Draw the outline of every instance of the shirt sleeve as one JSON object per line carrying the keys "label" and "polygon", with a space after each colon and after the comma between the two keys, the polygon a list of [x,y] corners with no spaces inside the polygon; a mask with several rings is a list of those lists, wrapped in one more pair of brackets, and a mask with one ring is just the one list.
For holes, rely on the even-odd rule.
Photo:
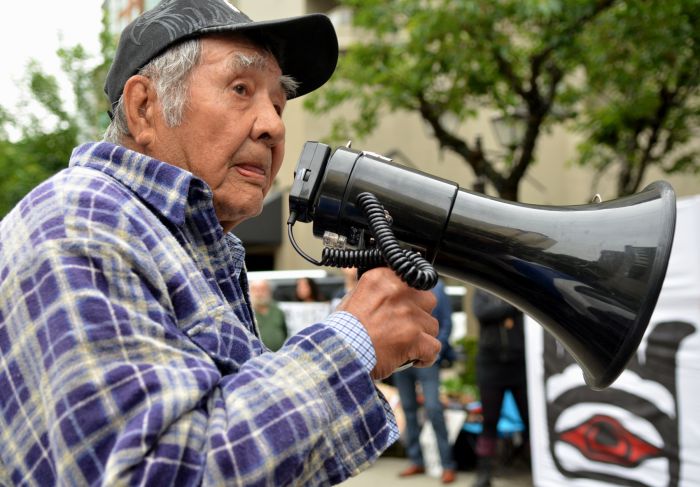
{"label": "shirt sleeve", "polygon": [[332,327],[355,351],[366,372],[370,374],[376,365],[376,355],[370,338],[364,326],[351,314],[347,312],[337,312],[332,314],[327,318],[326,323]]}
{"label": "shirt sleeve", "polygon": [[[335,312],[327,318],[326,323],[330,325],[354,350],[365,371],[370,375],[376,364],[377,360],[376,355],[371,339],[363,325],[351,314],[347,312]],[[379,389],[376,390],[381,400],[387,418],[389,430],[389,438],[388,443],[391,444],[399,439],[400,434],[393,410],[389,402]]]}

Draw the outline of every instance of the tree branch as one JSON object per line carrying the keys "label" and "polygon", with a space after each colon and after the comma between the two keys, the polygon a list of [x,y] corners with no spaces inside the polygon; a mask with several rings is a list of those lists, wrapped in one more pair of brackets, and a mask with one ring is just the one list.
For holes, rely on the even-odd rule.
{"label": "tree branch", "polygon": [[428,102],[423,94],[420,93],[416,96],[419,103],[419,112],[424,120],[430,125],[441,148],[445,148],[450,150],[462,157],[472,168],[477,176],[484,175],[492,182],[497,189],[503,184],[504,177],[493,169],[480,147],[473,149],[464,141],[446,130],[441,123],[439,119],[439,114],[432,104]]}
{"label": "tree branch", "polygon": [[646,171],[649,165],[657,160],[653,155],[652,152],[659,140],[660,133],[670,111],[674,107],[676,91],[669,91],[665,86],[660,89],[659,97],[661,102],[649,126],[651,133],[642,152],[639,163],[636,168],[635,175],[630,182],[630,187],[628,188],[628,194],[635,192],[639,187]]}
{"label": "tree branch", "polygon": [[555,40],[545,47],[537,54],[533,56],[531,65],[533,72],[533,78],[537,77],[536,75],[540,70],[545,61],[552,55],[552,53],[563,45],[570,43],[572,38],[582,31],[584,25],[591,21],[600,14],[613,7],[619,0],[601,0],[594,6],[593,10],[577,19],[573,23],[563,30],[561,34]]}

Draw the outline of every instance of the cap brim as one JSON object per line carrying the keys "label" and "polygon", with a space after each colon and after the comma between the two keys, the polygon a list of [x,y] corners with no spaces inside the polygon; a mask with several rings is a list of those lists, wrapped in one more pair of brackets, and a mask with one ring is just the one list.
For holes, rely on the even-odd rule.
{"label": "cap brim", "polygon": [[258,32],[271,35],[281,43],[282,52],[278,60],[283,73],[294,78],[299,84],[294,97],[302,96],[322,86],[331,76],[336,68],[338,57],[338,42],[335,30],[329,18],[321,14],[310,14],[306,15],[277,20],[262,21],[228,26],[222,26],[206,29],[207,33],[220,32]]}

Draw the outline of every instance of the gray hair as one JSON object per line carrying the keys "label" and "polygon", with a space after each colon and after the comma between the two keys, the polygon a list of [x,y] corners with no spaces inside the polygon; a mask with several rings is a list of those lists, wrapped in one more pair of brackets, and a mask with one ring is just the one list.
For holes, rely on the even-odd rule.
{"label": "gray hair", "polygon": [[[201,42],[199,38],[194,38],[183,42],[169,49],[152,60],[139,70],[139,74],[151,79],[154,83],[155,89],[162,108],[164,118],[167,125],[171,127],[180,125],[187,96],[189,74],[198,63],[201,53]],[[104,136],[104,140],[113,143],[121,143],[121,139],[125,136],[130,135],[126,119],[122,94],[113,110],[113,118]]]}
{"label": "gray hair", "polygon": [[[188,98],[189,76],[193,68],[198,64],[201,54],[201,38],[194,38],[176,45],[155,58],[139,70],[139,74],[151,79],[154,83],[156,92],[161,105],[165,123],[170,127],[175,127],[181,123],[185,105]],[[123,137],[130,135],[124,109],[123,93],[113,109],[113,118],[104,135],[104,141],[120,144]],[[288,99],[294,96],[299,84],[292,76],[282,75],[280,81]],[[265,62],[264,57],[237,55],[237,62],[245,66],[258,65],[262,66]]]}

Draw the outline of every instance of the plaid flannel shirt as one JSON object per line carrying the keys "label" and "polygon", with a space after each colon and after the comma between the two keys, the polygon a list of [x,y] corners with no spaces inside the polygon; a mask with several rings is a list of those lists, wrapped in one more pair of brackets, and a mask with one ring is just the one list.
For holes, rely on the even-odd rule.
{"label": "plaid flannel shirt", "polygon": [[374,358],[366,333],[352,315],[340,312],[299,332],[277,353],[268,353],[258,338],[248,300],[242,246],[232,234],[224,235],[214,213],[211,191],[205,183],[184,170],[102,141],[75,149],[70,167],[33,190],[0,224],[0,483],[27,485],[323,485],[338,483],[363,469],[398,437],[394,418],[369,377]]}

